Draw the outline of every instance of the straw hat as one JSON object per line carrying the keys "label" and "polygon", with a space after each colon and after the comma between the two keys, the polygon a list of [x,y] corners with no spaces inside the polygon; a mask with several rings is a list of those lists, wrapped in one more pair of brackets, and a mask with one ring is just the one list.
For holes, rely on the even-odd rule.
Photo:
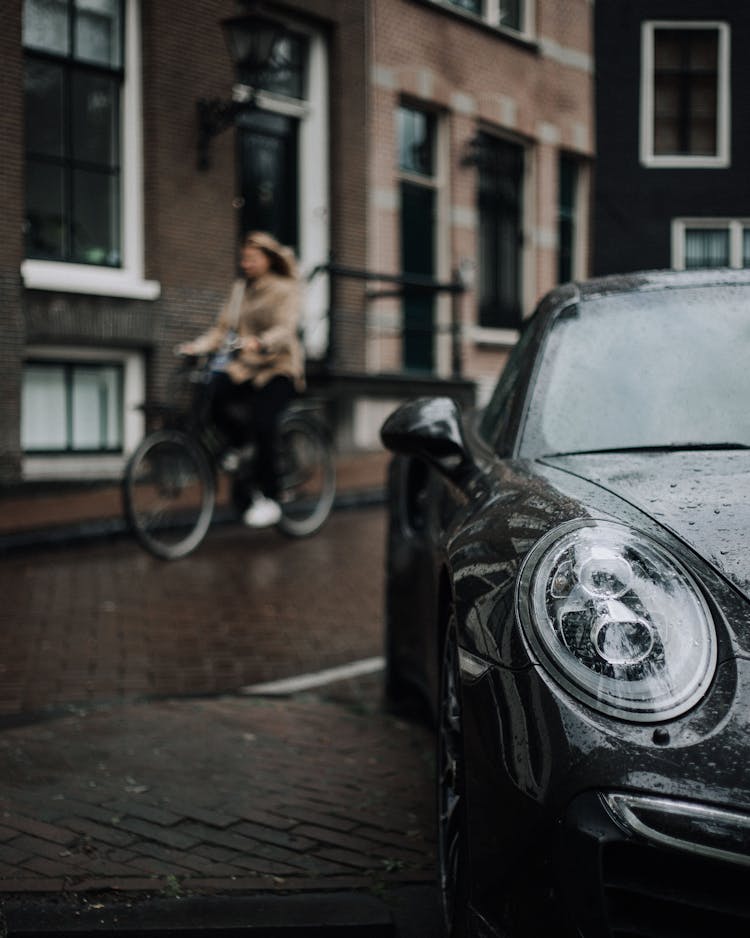
{"label": "straw hat", "polygon": [[282,276],[294,278],[297,276],[297,265],[293,251],[279,242],[270,233],[259,231],[247,233],[242,246],[250,246],[259,248],[267,254],[271,262],[271,269],[276,273]]}

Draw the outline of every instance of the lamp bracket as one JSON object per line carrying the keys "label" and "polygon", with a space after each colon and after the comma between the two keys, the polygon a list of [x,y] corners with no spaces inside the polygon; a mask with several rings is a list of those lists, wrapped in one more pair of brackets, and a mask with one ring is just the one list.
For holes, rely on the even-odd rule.
{"label": "lamp bracket", "polygon": [[200,98],[197,102],[198,122],[198,169],[203,171],[209,169],[209,144],[210,140],[234,124],[239,113],[255,105],[254,94],[247,93],[230,100]]}

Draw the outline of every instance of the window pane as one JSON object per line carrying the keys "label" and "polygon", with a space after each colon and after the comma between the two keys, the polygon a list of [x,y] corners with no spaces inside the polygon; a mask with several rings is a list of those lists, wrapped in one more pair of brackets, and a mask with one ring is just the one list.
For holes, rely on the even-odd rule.
{"label": "window pane", "polygon": [[121,404],[120,397],[120,370],[113,366],[76,366],[73,371],[72,404],[72,448],[76,450],[117,449],[121,444],[120,421]]}
{"label": "window pane", "polygon": [[67,244],[65,218],[63,171],[61,167],[28,160],[26,167],[26,253],[28,257],[48,259],[64,259]]}
{"label": "window pane", "polygon": [[21,428],[21,440],[24,451],[45,450],[65,450],[67,437],[65,381],[64,366],[36,365],[28,364],[24,366],[23,377]]}
{"label": "window pane", "polygon": [[481,14],[482,10],[482,5],[481,0],[448,0],[448,2],[455,6],[476,14]]}
{"label": "window pane", "polygon": [[67,0],[25,0],[23,15],[23,42],[26,47],[64,55],[69,53],[69,29],[67,7]]}
{"label": "window pane", "polygon": [[307,55],[307,40],[303,37],[288,33],[276,41],[267,69],[259,73],[240,66],[238,70],[238,76],[241,82],[271,92],[298,99],[305,99],[305,78]]}
{"label": "window pane", "polygon": [[409,108],[400,107],[397,113],[398,153],[399,168],[404,171],[426,176],[434,175],[434,120],[432,116],[420,111]]}
{"label": "window pane", "polygon": [[523,7],[523,0],[500,0],[500,7],[499,22],[502,26],[520,31],[523,27],[522,19]]}
{"label": "window pane", "polygon": [[63,69],[59,66],[28,60],[25,67],[25,128],[27,152],[39,155],[62,156],[64,147],[62,114],[64,101],[63,92]]}
{"label": "window pane", "polygon": [[244,201],[242,212],[242,230],[264,230],[270,232],[286,245],[298,245],[298,191],[297,170],[299,155],[299,121],[293,118],[258,110],[240,116],[238,123],[240,131],[242,197]]}
{"label": "window pane", "polygon": [[73,259],[79,262],[116,267],[120,261],[119,214],[119,178],[110,174],[81,170],[73,172]]}
{"label": "window pane", "polygon": [[479,183],[479,279],[480,325],[487,327],[517,328],[521,322],[521,296],[522,292],[521,271],[522,245],[522,193],[524,166],[524,152],[521,146],[482,134],[478,149]]}
{"label": "window pane", "polygon": [[560,159],[559,168],[559,210],[558,233],[558,282],[565,282],[573,278],[574,247],[576,220],[576,199],[578,168],[576,161],[570,156],[563,154]]}
{"label": "window pane", "polygon": [[119,164],[118,115],[118,86],[113,79],[86,72],[77,72],[72,74],[72,157],[76,160],[100,164],[107,167],[115,167]]}
{"label": "window pane", "polygon": [[121,7],[120,0],[76,0],[75,37],[75,55],[77,59],[118,68],[121,64]]}
{"label": "window pane", "polygon": [[728,266],[730,259],[729,255],[730,243],[729,231],[725,229],[685,229],[685,263],[687,269]]}
{"label": "window pane", "polygon": [[654,99],[653,132],[655,155],[677,155],[714,156],[718,148],[718,61],[719,39],[717,29],[659,29],[654,32],[654,73],[653,77]]}
{"label": "window pane", "polygon": [[117,365],[80,365],[68,363],[57,364],[36,362],[25,364],[23,376],[22,411],[22,447],[27,452],[52,451],[117,450],[122,448],[122,368]]}
{"label": "window pane", "polygon": [[746,268],[750,266],[750,228],[745,228],[743,231],[743,261],[742,266]]}

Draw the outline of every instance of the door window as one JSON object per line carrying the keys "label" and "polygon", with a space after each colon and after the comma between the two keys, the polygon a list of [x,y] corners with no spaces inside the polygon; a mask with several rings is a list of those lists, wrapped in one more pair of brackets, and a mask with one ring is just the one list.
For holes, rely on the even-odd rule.
{"label": "door window", "polygon": [[243,195],[242,232],[254,230],[269,231],[282,243],[298,249],[298,191],[297,180],[299,119],[258,110],[242,118],[239,125],[241,187]]}

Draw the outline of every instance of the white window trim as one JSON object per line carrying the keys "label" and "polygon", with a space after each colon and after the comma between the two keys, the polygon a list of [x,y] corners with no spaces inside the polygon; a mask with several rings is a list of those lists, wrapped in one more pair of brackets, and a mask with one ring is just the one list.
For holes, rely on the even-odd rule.
{"label": "white window trim", "polygon": [[743,269],[743,231],[750,228],[750,218],[676,218],[671,221],[671,243],[672,267],[676,270],[686,270],[685,251],[686,230],[698,228],[711,229],[725,229],[729,231],[729,267],[736,269]]}
{"label": "white window trim", "polygon": [[21,275],[25,288],[152,300],[157,299],[161,292],[160,282],[144,279],[142,117],[139,0],[126,0],[126,20],[125,79],[122,93],[123,111],[121,137],[123,142],[122,165],[121,221],[122,229],[122,267],[117,269],[53,261],[26,259],[21,263]]}
{"label": "white window trim", "polygon": [[[643,22],[641,30],[640,141],[640,158],[642,165],[651,168],[727,168],[730,164],[730,31],[727,22],[705,21],[656,20]],[[692,29],[716,29],[718,33],[717,151],[714,156],[666,155],[655,155],[653,151],[653,128],[654,94],[653,79],[654,57],[654,34],[657,29],[687,30]]]}
{"label": "white window trim", "polygon": [[478,345],[494,346],[499,347],[510,347],[516,344],[520,336],[520,331],[515,329],[495,328],[491,328],[475,325],[471,331],[471,336],[474,343]]}
{"label": "white window trim", "polygon": [[145,362],[142,354],[136,351],[113,348],[72,348],[68,346],[32,346],[25,348],[26,359],[58,361],[75,363],[98,362],[117,362],[123,365],[123,454],[67,454],[58,456],[40,455],[25,455],[22,464],[22,476],[27,480],[71,479],[82,478],[120,478],[127,457],[135,448],[143,437],[145,430],[144,414],[139,408],[145,397]]}

